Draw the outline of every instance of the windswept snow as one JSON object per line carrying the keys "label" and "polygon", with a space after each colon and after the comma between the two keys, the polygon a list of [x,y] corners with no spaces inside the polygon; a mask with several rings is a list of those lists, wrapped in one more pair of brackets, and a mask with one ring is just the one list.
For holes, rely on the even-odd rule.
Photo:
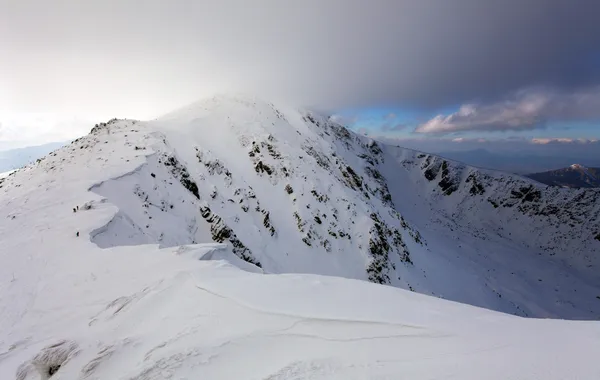
{"label": "windswept snow", "polygon": [[[528,319],[437,298],[442,297],[519,315],[595,319],[600,315],[600,286],[595,272],[597,247],[593,236],[598,210],[595,191],[546,191],[526,179],[481,171],[432,156],[380,144],[355,135],[325,118],[248,98],[217,97],[150,122],[115,120],[96,126],[89,135],[0,181],[0,379],[339,379],[420,379],[443,378],[478,379],[594,379],[600,377],[600,326],[598,322]],[[570,220],[580,239],[570,239],[563,220]]]}

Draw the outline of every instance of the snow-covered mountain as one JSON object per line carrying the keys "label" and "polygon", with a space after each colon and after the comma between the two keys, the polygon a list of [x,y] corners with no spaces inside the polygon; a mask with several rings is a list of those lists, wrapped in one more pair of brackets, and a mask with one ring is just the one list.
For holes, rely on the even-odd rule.
{"label": "snow-covered mountain", "polygon": [[573,188],[595,188],[600,187],[600,168],[588,167],[578,164],[573,164],[568,167],[560,169],[537,173],[529,174],[526,176],[542,183],[551,186],[557,186]]}
{"label": "snow-covered mountain", "polygon": [[[472,352],[496,351],[478,356],[481,365],[465,367],[459,378],[476,378],[507,358],[514,358],[513,369],[494,373],[522,378],[538,377],[543,364],[558,378],[569,375],[554,356],[579,369],[582,379],[600,373],[592,358],[600,352],[598,324],[526,320],[406,292],[395,287],[524,316],[593,319],[600,317],[600,282],[596,276],[600,246],[600,191],[547,188],[528,179],[497,172],[480,170],[431,155],[383,144],[354,134],[325,117],[243,96],[219,96],[190,106],[153,121],[113,120],[95,126],[89,135],[0,180],[1,301],[0,310],[0,378],[68,378],[129,379],[190,378],[201,372],[205,378],[398,378],[400,372],[412,379],[446,374],[458,353],[470,362]],[[388,287],[319,275],[336,276],[392,285]],[[436,364],[422,362],[425,352]],[[274,353],[275,344],[288,348]],[[569,350],[575,344],[583,352]]]}
{"label": "snow-covered mountain", "polygon": [[[595,319],[600,317],[600,285],[596,272],[600,259],[600,191],[548,188],[517,176],[477,169],[431,155],[386,145],[355,134],[324,117],[309,112],[281,107],[249,97],[221,96],[194,104],[151,122],[116,120],[95,126],[90,134],[49,156],[39,164],[17,172],[2,183],[3,199],[23,197],[22,190],[63,185],[87,176],[95,179],[85,201],[100,202],[109,209],[110,220],[98,228],[80,232],[101,248],[146,244],[168,247],[208,242],[228,243],[237,256],[272,273],[311,273],[369,280],[519,315]],[[130,149],[138,164],[125,171]],[[102,174],[111,166],[118,175]]]}

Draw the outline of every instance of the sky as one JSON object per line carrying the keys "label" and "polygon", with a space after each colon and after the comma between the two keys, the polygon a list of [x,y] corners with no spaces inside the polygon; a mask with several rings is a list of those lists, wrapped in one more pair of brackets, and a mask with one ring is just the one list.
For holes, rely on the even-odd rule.
{"label": "sky", "polygon": [[87,133],[93,124],[113,117],[151,119],[213,93],[243,92],[332,114],[341,122],[362,133],[445,149],[484,143],[500,147],[511,141],[521,141],[523,150],[535,145],[557,144],[576,151],[581,144],[594,144],[600,133],[600,2],[585,0],[514,0],[492,1],[470,0],[305,0],[297,2],[269,0],[173,1],[93,0],[82,1],[0,0],[0,150],[74,138]]}

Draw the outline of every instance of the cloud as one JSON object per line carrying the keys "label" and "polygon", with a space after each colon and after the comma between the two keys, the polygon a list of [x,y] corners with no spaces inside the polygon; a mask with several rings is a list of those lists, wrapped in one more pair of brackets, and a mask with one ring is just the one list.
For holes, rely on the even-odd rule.
{"label": "cloud", "polygon": [[541,144],[543,145],[553,143],[573,143],[574,140],[570,138],[534,138],[530,141],[534,144]]}
{"label": "cloud", "polygon": [[531,143],[540,145],[553,144],[589,144],[598,142],[598,139],[573,138],[531,138]]}
{"label": "cloud", "polygon": [[306,0],[298,2],[263,0],[250,3],[246,0],[184,0],[158,1],[112,0],[67,1],[25,0],[20,1],[0,0],[0,45],[4,59],[0,59],[0,108],[30,112],[59,112],[108,117],[152,118],[216,91],[242,91],[255,93],[270,100],[335,110],[359,107],[396,105],[422,107],[429,109],[472,101],[490,102],[520,88],[544,83],[565,91],[592,83],[600,83],[600,66],[596,55],[600,44],[600,2],[588,0],[514,0],[492,1],[470,0],[442,1],[403,0]]}
{"label": "cloud", "polygon": [[385,120],[389,120],[387,121],[395,119],[398,116],[395,113],[391,112],[391,113],[384,115],[383,118]]}
{"label": "cloud", "polygon": [[457,112],[446,116],[439,115],[418,126],[415,131],[420,133],[443,134],[456,133],[468,131],[519,131],[536,129],[545,127],[547,122],[551,121],[560,122],[600,120],[600,87],[591,87],[568,93],[562,93],[555,90],[545,89],[532,89],[519,91],[509,99],[503,101],[481,105],[469,104],[462,105]]}

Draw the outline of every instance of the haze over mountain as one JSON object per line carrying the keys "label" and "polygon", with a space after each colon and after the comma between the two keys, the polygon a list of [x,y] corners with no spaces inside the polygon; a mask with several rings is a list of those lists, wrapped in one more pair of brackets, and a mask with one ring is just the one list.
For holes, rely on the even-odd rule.
{"label": "haze over mountain", "polygon": [[[409,372],[414,379],[453,374],[466,378],[535,378],[543,367],[551,378],[592,378],[600,369],[595,358],[600,352],[597,322],[545,321],[518,317],[555,317],[595,320],[600,316],[600,285],[597,280],[600,244],[600,191],[550,188],[518,176],[476,168],[428,154],[391,146],[354,134],[323,115],[246,96],[216,96],[149,122],[116,119],[96,125],[89,135],[0,180],[0,238],[2,245],[0,324],[0,377],[29,380],[38,378],[109,379],[192,378],[201,373],[208,378],[248,377],[266,379],[317,378],[396,378]],[[516,315],[512,316],[438,299],[445,298]],[[489,367],[507,360],[512,364],[489,373]]]}
{"label": "haze over mountain", "polygon": [[0,173],[10,171],[21,167],[36,160],[37,159],[43,157],[54,150],[67,144],[63,142],[55,142],[37,146],[33,146],[22,148],[0,151]]}

